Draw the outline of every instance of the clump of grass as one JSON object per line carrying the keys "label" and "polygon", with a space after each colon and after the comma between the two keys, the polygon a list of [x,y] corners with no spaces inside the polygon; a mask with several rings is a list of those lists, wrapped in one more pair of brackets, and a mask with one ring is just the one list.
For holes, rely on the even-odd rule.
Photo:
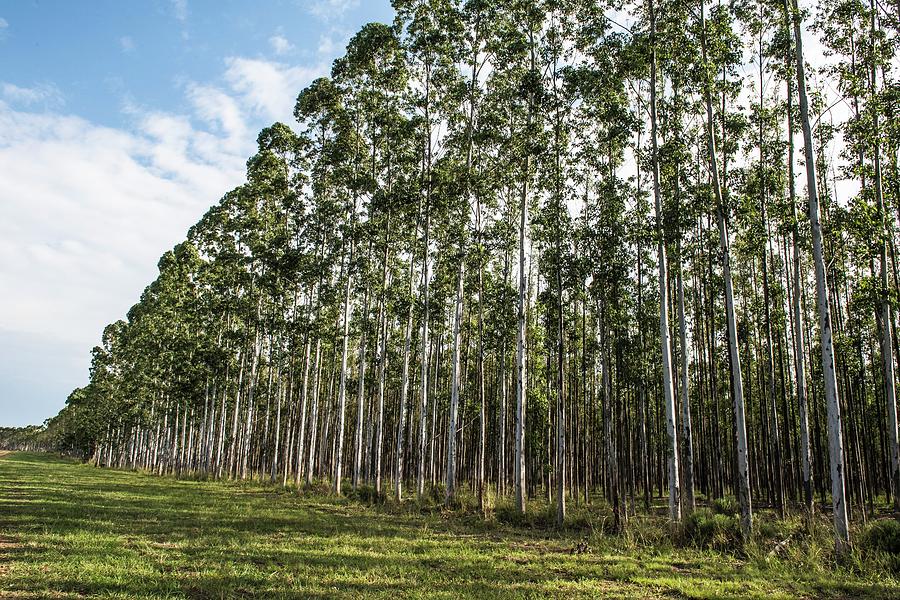
{"label": "clump of grass", "polygon": [[661,523],[659,519],[645,515],[635,515],[630,518],[623,534],[623,542],[627,548],[649,548],[666,549],[672,547],[672,539],[670,528]]}
{"label": "clump of grass", "polygon": [[894,518],[878,519],[871,523],[861,531],[858,540],[858,549],[864,558],[879,564],[894,573],[900,573],[900,521]]}
{"label": "clump of grass", "polygon": [[682,546],[687,545],[702,549],[712,549],[731,553],[735,553],[742,549],[742,535],[738,518],[732,515],[718,513],[704,507],[695,510],[684,518],[676,537]]}
{"label": "clump of grass", "polygon": [[384,501],[384,495],[378,493],[374,485],[360,485],[355,489],[350,488],[346,493],[347,498],[370,506],[383,503]]}
{"label": "clump of grass", "polygon": [[718,514],[730,516],[737,516],[739,512],[739,505],[736,499],[732,496],[726,496],[714,499],[711,503],[711,508],[715,514]]}
{"label": "clump of grass", "polygon": [[861,533],[859,539],[859,547],[868,551],[900,555],[900,521],[893,518],[879,519],[869,524]]}

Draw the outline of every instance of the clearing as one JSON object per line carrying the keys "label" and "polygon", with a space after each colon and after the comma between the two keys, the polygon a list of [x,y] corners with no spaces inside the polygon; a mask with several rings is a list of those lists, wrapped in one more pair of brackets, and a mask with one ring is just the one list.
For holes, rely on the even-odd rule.
{"label": "clearing", "polygon": [[298,493],[260,484],[189,481],[93,467],[43,454],[9,453],[0,458],[0,598],[317,598],[603,597],[614,598],[694,597],[836,597],[900,597],[898,579],[847,566],[802,563],[761,553],[742,559],[717,551],[649,544],[633,537],[606,536],[584,527],[562,532],[539,526],[514,526],[494,517],[486,522],[472,515],[447,513],[406,503],[403,507],[369,506],[351,499]]}

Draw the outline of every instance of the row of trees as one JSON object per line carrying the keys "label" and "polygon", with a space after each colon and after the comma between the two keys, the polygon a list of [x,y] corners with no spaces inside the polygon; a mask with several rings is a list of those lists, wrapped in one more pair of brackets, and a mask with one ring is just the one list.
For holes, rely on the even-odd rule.
{"label": "row of trees", "polygon": [[55,432],[49,430],[45,426],[33,425],[32,426],[16,427],[0,427],[0,450],[15,451],[48,451],[53,449],[56,442]]}
{"label": "row of trees", "polygon": [[[484,510],[489,494],[512,495],[520,512],[532,497],[552,498],[561,524],[568,503],[607,498],[619,529],[635,511],[668,493],[670,518],[676,522],[702,498],[738,496],[744,535],[752,533],[754,504],[784,511],[831,502],[839,551],[849,543],[848,515],[864,521],[881,502],[900,503],[895,379],[896,230],[900,209],[896,81],[892,78],[897,36],[897,7],[850,0],[824,0],[812,24],[831,56],[826,66],[804,61],[802,15],[791,0],[749,0],[714,6],[670,0],[614,5],[603,0],[394,0],[394,25],[366,24],[331,70],[299,94],[294,128],[278,123],[262,131],[244,184],[225,195],[159,263],[159,274],[124,320],[109,325],[94,353],[89,386],[74,391],[58,417],[61,445],[84,452],[99,464],[234,478],[262,477],[289,486],[327,479],[333,487],[370,485],[395,499],[441,493],[449,505],[468,487]],[[839,103],[826,105],[822,88],[839,94]]]}

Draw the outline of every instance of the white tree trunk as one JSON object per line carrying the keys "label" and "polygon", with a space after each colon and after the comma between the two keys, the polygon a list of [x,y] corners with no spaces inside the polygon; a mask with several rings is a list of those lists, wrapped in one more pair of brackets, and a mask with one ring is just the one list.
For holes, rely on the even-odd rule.
{"label": "white tree trunk", "polygon": [[462,320],[464,268],[464,257],[460,256],[455,303],[455,314],[453,328],[453,356],[451,382],[451,401],[448,424],[446,479],[446,496],[445,501],[448,506],[454,501],[456,492],[455,481],[457,423],[460,387],[460,372],[461,338],[460,333]]}
{"label": "white tree trunk", "polygon": [[681,515],[681,504],[679,474],[679,450],[672,368],[670,332],[668,318],[668,310],[667,262],[662,219],[662,202],[659,179],[659,172],[657,124],[657,75],[657,64],[655,43],[655,17],[653,0],[651,0],[651,34],[653,38],[651,51],[650,98],[652,171],[656,218],[660,304],[660,325],[663,390],[663,401],[665,405],[667,429],[669,440],[668,456],[669,510],[670,519],[675,522],[680,521]]}
{"label": "white tree trunk", "polygon": [[810,123],[802,43],[802,36],[799,13],[796,0],[792,0],[792,15],[801,126],[803,132],[807,178],[807,188],[815,270],[821,342],[821,355],[827,416],[830,467],[832,483],[832,496],[836,551],[841,554],[850,547],[844,478],[844,463],[841,422],[841,413],[837,389],[828,285],[823,253],[823,243],[818,196],[814,144]]}

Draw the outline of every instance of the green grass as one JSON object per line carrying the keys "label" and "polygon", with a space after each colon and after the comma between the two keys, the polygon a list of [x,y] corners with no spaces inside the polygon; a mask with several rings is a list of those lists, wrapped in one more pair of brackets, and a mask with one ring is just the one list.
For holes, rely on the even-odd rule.
{"label": "green grass", "polygon": [[672,547],[658,522],[649,517],[631,522],[632,531],[624,537],[604,535],[590,526],[602,517],[573,509],[574,521],[585,525],[560,532],[538,524],[514,525],[506,522],[501,505],[487,521],[469,514],[449,513],[417,504],[373,507],[348,499],[298,493],[262,485],[178,480],[131,472],[99,469],[47,455],[15,453],[0,457],[0,598],[324,598],[597,597],[620,598],[685,597],[695,598],[900,597],[900,582],[888,571],[871,568],[860,559],[839,567],[814,544],[798,543],[772,558],[764,548],[752,549],[741,558],[719,551]]}

